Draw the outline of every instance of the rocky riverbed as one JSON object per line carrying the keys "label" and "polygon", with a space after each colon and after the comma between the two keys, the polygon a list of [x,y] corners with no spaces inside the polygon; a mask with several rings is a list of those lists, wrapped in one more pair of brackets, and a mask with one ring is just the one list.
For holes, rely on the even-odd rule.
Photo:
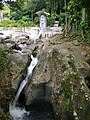
{"label": "rocky riverbed", "polygon": [[[3,91],[3,96],[6,95],[4,103],[3,101],[2,103],[3,99],[1,99],[1,110],[3,115],[8,109],[8,106],[10,101],[12,101],[20,83],[25,77],[27,70],[28,69],[26,69],[30,62],[29,60],[31,53],[38,54],[39,60],[39,61],[33,73],[31,81],[27,84],[20,97],[19,101],[21,101],[25,106],[27,110],[31,110],[30,109],[34,104],[39,105],[41,101],[45,101],[51,104],[54,112],[53,114],[55,115],[55,120],[85,120],[89,120],[90,116],[90,63],[90,47],[89,45],[85,45],[78,42],[80,38],[78,37],[68,36],[64,37],[63,35],[54,35],[53,37],[45,38],[41,38],[35,41],[36,40],[31,40],[29,36],[25,33],[20,36],[16,36],[15,38],[8,38],[4,40],[1,40],[0,46],[0,50],[7,50],[8,52],[7,57],[11,60],[9,77],[8,77],[4,79],[5,83],[2,83],[2,86],[7,85],[8,93],[6,94],[7,89],[5,91],[1,90],[0,95],[1,96],[2,91]],[[23,96],[24,96],[24,100],[22,101]],[[7,97],[9,98],[7,102]],[[6,105],[5,101],[8,104]],[[6,110],[5,111],[6,106],[7,106]],[[6,84],[9,83],[11,84]]]}

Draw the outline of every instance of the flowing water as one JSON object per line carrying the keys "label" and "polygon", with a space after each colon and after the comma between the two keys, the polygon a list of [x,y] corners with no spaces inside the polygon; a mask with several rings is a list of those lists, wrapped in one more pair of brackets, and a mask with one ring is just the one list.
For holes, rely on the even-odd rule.
{"label": "flowing water", "polygon": [[28,114],[28,112],[26,112],[24,108],[17,107],[16,104],[18,99],[20,95],[20,94],[24,88],[28,81],[30,76],[32,75],[33,70],[37,64],[38,63],[38,59],[33,57],[33,55],[31,55],[31,58],[32,60],[28,68],[27,69],[27,73],[26,78],[21,82],[23,83],[21,83],[15,98],[13,102],[13,103],[10,104],[10,108],[9,112],[10,110],[10,115],[13,119],[14,120],[22,119],[22,118],[24,114]]}
{"label": "flowing water", "polygon": [[38,59],[33,57],[33,55],[31,55],[31,58],[32,60],[28,68],[27,69],[27,73],[26,78],[21,82],[23,83],[21,83],[15,98],[13,102],[13,108],[15,106],[21,92],[25,86],[29,79],[29,78],[32,74],[33,70],[37,64],[38,60]]}
{"label": "flowing water", "polygon": [[50,103],[45,103],[43,100],[42,102],[40,101],[41,102],[37,105],[32,105],[34,106],[30,107],[29,111],[26,111],[24,107],[21,107],[17,106],[17,102],[19,98],[20,94],[24,88],[27,83],[29,79],[32,75],[32,73],[34,69],[38,62],[38,59],[33,57],[33,55],[31,55],[31,58],[32,60],[28,68],[27,67],[27,72],[26,77],[21,83],[15,98],[13,102],[14,103],[10,103],[9,110],[11,120],[54,120],[54,115],[52,109],[53,111],[52,106]]}

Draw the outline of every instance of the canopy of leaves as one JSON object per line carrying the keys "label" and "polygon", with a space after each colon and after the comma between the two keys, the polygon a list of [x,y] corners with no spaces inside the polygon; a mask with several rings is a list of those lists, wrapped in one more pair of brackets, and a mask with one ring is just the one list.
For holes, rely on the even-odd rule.
{"label": "canopy of leaves", "polygon": [[[45,9],[45,11],[51,14],[51,15],[47,17],[47,21],[48,21],[47,25],[52,26],[53,26],[55,20],[59,21],[59,25],[61,25],[65,26],[66,22],[65,19],[67,18],[68,25],[72,27],[70,28],[74,28],[74,30],[79,30],[83,29],[85,30],[84,33],[86,33],[86,32],[90,27],[90,0],[18,0],[14,1],[8,1],[9,6],[10,4],[11,13],[10,17],[12,20],[16,20],[17,22],[19,19],[19,22],[23,23],[23,19],[24,21],[25,22],[27,21],[29,24],[29,21],[34,21],[35,24],[37,24],[39,19],[38,18],[36,14],[36,12],[41,10],[44,9]],[[82,9],[85,8],[85,17],[83,23],[82,20]],[[27,20],[24,20],[26,19],[27,17]],[[24,23],[25,26],[26,23]],[[65,4],[66,2],[66,6]],[[24,18],[25,16],[25,19]]]}
{"label": "canopy of leaves", "polygon": [[0,2],[0,10],[2,10],[4,6],[3,3]]}

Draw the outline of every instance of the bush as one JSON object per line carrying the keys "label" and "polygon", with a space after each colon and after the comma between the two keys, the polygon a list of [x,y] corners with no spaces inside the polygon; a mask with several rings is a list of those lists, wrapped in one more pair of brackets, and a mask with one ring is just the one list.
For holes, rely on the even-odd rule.
{"label": "bush", "polygon": [[38,26],[40,22],[40,17],[38,16],[34,18],[34,24]]}
{"label": "bush", "polygon": [[18,21],[17,22],[20,27],[24,27],[27,26],[25,27],[31,26],[31,22],[29,16],[23,16],[22,19],[21,19]]}
{"label": "bush", "polygon": [[59,20],[60,26],[64,26],[65,22],[65,13],[61,13],[59,17]]}
{"label": "bush", "polygon": [[23,18],[17,21],[11,20],[2,20],[0,23],[0,27],[6,27],[4,28],[11,27],[23,27],[27,26],[25,27],[31,26],[31,22],[29,18],[27,16],[23,16],[25,17],[21,17]]}
{"label": "bush", "polygon": [[0,50],[0,79],[5,78],[7,78],[9,75],[10,64],[10,60],[11,59],[7,58],[8,51],[2,50]]}
{"label": "bush", "polygon": [[11,120],[9,118],[9,114],[7,113],[8,111],[8,107],[11,100],[12,102],[12,100],[14,96],[14,92],[13,94],[14,91],[11,86],[11,83],[12,75],[10,71],[11,61],[7,56],[9,52],[9,51],[4,50],[0,50],[0,106],[2,111],[3,109],[2,113],[0,110],[0,120]]}
{"label": "bush", "polygon": [[15,21],[13,20],[2,20],[0,24],[1,27],[6,27],[4,28],[9,27],[14,27],[15,23]]}
{"label": "bush", "polygon": [[15,27],[21,27],[19,28],[31,26],[31,22],[29,21],[30,22],[26,21],[26,22],[21,19],[22,20],[18,20],[15,25]]}
{"label": "bush", "polygon": [[47,26],[53,27],[54,25],[54,21],[52,17],[51,16],[47,16]]}

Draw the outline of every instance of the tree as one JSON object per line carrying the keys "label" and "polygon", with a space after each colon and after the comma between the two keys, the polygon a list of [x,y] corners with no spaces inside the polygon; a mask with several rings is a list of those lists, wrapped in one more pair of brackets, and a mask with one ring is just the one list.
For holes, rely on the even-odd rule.
{"label": "tree", "polygon": [[67,1],[66,0],[64,1],[65,3],[65,35],[67,35],[67,10],[66,12],[67,5]]}
{"label": "tree", "polygon": [[0,10],[3,10],[4,5],[2,4],[4,3],[0,2]]}

